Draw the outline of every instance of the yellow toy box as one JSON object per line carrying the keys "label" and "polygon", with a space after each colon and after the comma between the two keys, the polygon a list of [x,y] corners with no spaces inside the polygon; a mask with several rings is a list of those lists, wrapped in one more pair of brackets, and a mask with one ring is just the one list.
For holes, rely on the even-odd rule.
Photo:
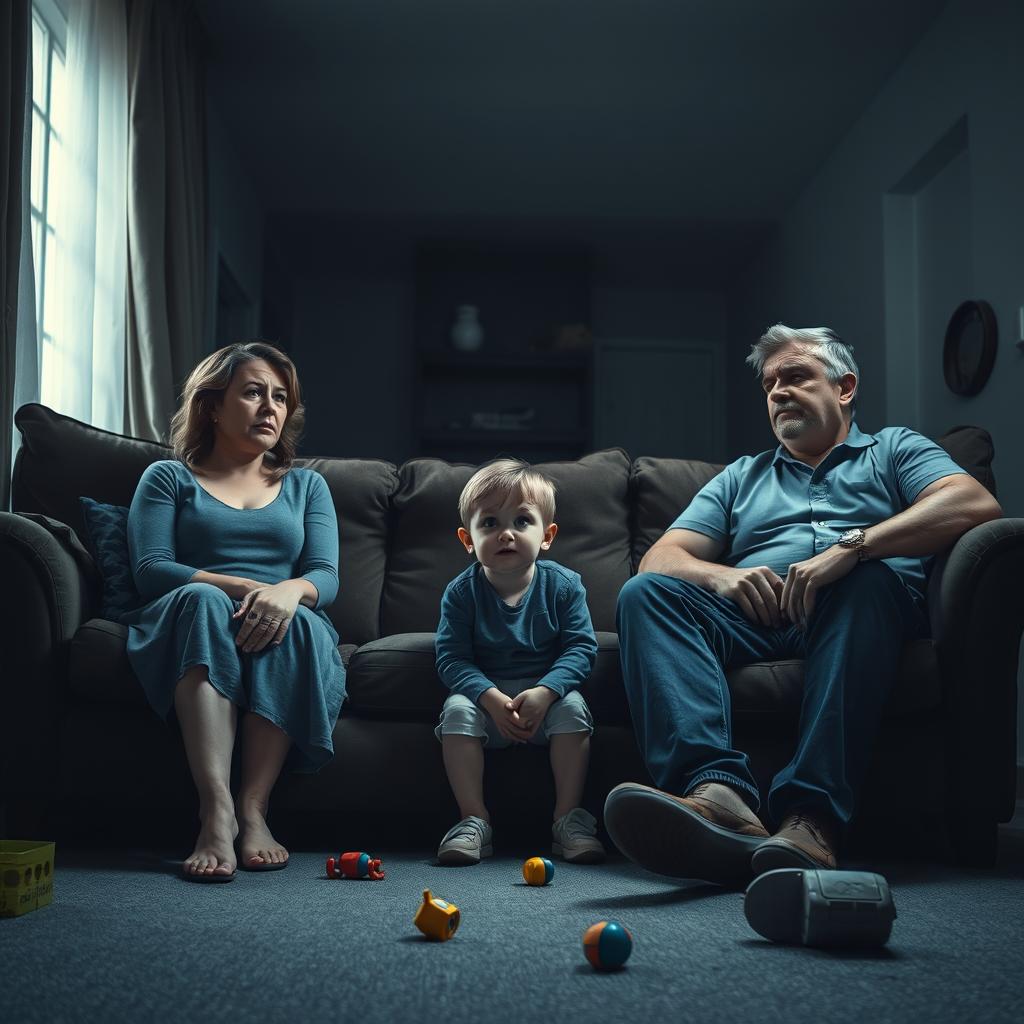
{"label": "yellow toy box", "polygon": [[0,840],[0,917],[14,917],[51,904],[52,898],[55,845],[52,843],[11,840]]}

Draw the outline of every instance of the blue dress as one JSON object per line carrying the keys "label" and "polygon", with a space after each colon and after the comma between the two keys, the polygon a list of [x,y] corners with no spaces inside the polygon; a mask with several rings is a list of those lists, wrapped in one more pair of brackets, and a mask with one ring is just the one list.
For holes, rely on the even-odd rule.
{"label": "blue dress", "polygon": [[[323,609],[335,599],[338,588],[338,538],[335,508],[324,479],[315,471],[293,468],[282,479],[279,495],[261,509],[234,509],[206,492],[185,464],[171,460],[154,463],[143,474],[132,502],[128,526],[129,552],[136,585],[146,604],[121,620],[129,626],[127,655],[151,706],[165,719],[173,707],[175,686],[190,667],[207,665],[211,684],[238,707],[259,714],[281,728],[294,742],[288,765],[297,771],[316,771],[333,757],[332,731],[345,695],[345,672],[337,646],[339,637]],[[242,620],[231,619],[239,604],[214,585],[190,581],[199,570],[274,583],[300,577],[309,580],[319,592],[315,610],[300,604],[280,645],[245,654],[234,645]]]}

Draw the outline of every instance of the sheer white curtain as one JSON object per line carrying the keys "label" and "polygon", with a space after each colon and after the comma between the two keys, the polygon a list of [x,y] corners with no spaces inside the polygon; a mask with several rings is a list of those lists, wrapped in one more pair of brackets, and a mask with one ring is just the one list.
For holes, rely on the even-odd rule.
{"label": "sheer white curtain", "polygon": [[69,6],[62,147],[61,178],[52,183],[58,267],[54,267],[58,324],[52,344],[44,341],[40,355],[40,393],[43,402],[63,413],[118,433],[124,429],[124,377],[126,321],[128,101],[127,71],[127,32],[124,0],[76,0]]}
{"label": "sheer white curtain", "polygon": [[32,263],[30,201],[31,179],[30,139],[32,110],[31,8],[28,0],[14,0],[0,8],[0,511],[8,510],[10,474],[21,436],[13,427],[13,413],[20,403],[37,399],[35,295]]}

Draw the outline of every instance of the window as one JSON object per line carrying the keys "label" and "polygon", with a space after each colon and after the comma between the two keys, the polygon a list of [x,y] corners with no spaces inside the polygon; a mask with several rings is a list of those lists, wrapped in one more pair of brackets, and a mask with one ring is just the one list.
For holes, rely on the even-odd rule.
{"label": "window", "polygon": [[65,66],[67,19],[54,0],[37,0],[33,5],[32,43],[33,74],[30,208],[37,305],[36,314],[39,345],[40,400],[52,403],[60,370],[59,303],[62,286],[62,240],[55,228],[60,219],[60,208],[65,172],[62,137],[66,111]]}

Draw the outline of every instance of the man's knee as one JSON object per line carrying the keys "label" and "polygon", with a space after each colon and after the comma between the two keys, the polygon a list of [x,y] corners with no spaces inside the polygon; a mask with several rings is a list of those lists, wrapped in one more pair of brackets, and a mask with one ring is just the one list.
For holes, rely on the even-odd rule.
{"label": "man's knee", "polygon": [[641,573],[630,578],[620,590],[618,598],[618,607],[619,613],[630,613],[637,609],[647,608],[663,597],[667,578],[655,573]]}
{"label": "man's knee", "polygon": [[678,608],[686,604],[691,593],[700,589],[687,581],[657,573],[641,573],[628,580],[619,593],[617,609],[617,619],[620,625],[635,620],[645,618],[655,609],[664,608],[667,604]]}

